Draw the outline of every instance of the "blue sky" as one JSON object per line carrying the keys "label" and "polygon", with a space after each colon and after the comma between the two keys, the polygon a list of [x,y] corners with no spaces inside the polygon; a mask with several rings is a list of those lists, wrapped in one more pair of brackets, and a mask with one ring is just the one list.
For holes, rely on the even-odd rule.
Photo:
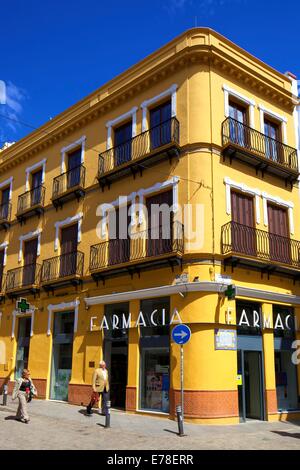
{"label": "blue sky", "polygon": [[[0,2],[1,27],[0,32],[0,79],[7,83],[8,101],[6,105],[0,105],[0,113],[25,122],[37,127],[56,115],[185,30],[196,25],[211,27],[280,71],[290,70],[300,78],[299,27],[300,0],[260,0],[113,0],[109,1],[95,0],[42,0],[11,0]],[[29,133],[31,129],[0,117],[0,140],[15,141]]]}

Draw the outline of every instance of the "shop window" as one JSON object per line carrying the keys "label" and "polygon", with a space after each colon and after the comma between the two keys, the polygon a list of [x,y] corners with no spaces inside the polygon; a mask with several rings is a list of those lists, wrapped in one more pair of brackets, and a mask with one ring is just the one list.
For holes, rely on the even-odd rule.
{"label": "shop window", "polygon": [[141,301],[141,311],[145,319],[147,326],[140,326],[140,350],[141,358],[140,381],[140,405],[141,409],[169,413],[170,354],[169,335],[170,330],[169,325],[169,317],[170,307],[168,298],[162,299],[149,299]]}

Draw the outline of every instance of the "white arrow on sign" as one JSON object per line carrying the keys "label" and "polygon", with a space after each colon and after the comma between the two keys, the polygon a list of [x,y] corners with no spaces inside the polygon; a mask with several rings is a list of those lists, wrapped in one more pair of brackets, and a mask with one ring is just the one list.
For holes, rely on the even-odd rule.
{"label": "white arrow on sign", "polygon": [[174,333],[174,336],[180,336],[182,340],[184,338],[188,335],[186,332],[182,331],[179,333]]}

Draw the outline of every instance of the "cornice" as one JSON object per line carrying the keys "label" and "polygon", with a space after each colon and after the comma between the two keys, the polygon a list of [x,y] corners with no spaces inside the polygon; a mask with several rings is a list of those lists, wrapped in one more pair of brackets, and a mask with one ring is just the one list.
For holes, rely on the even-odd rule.
{"label": "cornice", "polygon": [[[279,107],[291,112],[297,102],[296,97],[282,86],[280,87],[270,79],[266,79],[261,73],[244,64],[239,60],[213,44],[202,44],[190,45],[188,39],[181,50],[170,53],[166,58],[162,58],[162,52],[171,46],[178,43],[179,39],[183,40],[184,34],[166,46],[142,61],[135,66],[109,82],[97,91],[62,113],[55,118],[2,152],[0,156],[0,174],[12,168],[21,162],[45,150],[50,146],[58,142],[68,143],[68,136],[88,123],[107,113],[133,98],[156,83],[174,74],[178,70],[198,64],[212,68],[230,77],[246,87]],[[256,61],[274,74],[278,74],[283,81],[287,78],[280,74],[228,41],[231,46],[235,46],[239,51]],[[186,38],[190,38],[193,31],[208,34],[212,31],[205,28],[199,28],[185,32]],[[121,80],[125,80],[126,74],[131,75],[130,80],[122,86],[118,87],[116,83]],[[141,73],[141,67],[148,61],[152,61],[151,70],[147,68]],[[140,72],[134,75],[135,68]],[[222,38],[218,33],[214,33],[217,37]],[[108,92],[113,87],[114,91]]]}

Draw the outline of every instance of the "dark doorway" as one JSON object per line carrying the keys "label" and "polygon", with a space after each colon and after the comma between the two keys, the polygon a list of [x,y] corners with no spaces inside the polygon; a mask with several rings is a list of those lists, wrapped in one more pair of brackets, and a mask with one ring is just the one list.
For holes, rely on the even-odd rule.
{"label": "dark doorway", "polygon": [[150,110],[150,132],[151,150],[157,148],[166,144],[170,143],[171,139],[171,102],[169,101]]}
{"label": "dark doorway", "polygon": [[74,224],[61,230],[61,246],[60,269],[60,277],[63,277],[73,275],[76,273],[77,259],[78,230],[78,224]]}
{"label": "dark doorway", "polygon": [[78,149],[68,154],[68,163],[67,184],[67,189],[77,186],[80,184],[81,165],[81,148]]}
{"label": "dark doorway", "polygon": [[262,366],[262,355],[260,351],[248,351],[238,350],[238,374],[241,378],[238,388],[239,398],[239,415],[241,420],[253,419],[264,420],[263,393]]}
{"label": "dark doorway", "polygon": [[23,369],[27,369],[28,367],[29,352],[30,342],[31,318],[32,317],[24,317],[18,319],[18,337],[16,355],[15,378],[21,378]]}
{"label": "dark doorway", "polygon": [[[126,401],[127,372],[128,366],[128,328],[122,328],[123,315],[127,318],[129,311],[129,303],[124,303],[120,304],[105,305],[105,315],[110,329],[104,329],[104,349],[103,354],[109,374],[110,382],[110,392],[111,406],[117,408],[125,409]],[[118,318],[118,328],[113,329],[113,322],[116,322],[116,318]]]}
{"label": "dark doorway", "polygon": [[31,195],[31,206],[33,206],[41,203],[42,182],[42,177],[43,173],[42,169],[32,174],[32,183],[31,190],[32,188]]}
{"label": "dark doorway", "polygon": [[131,160],[132,140],[132,121],[129,122],[119,127],[114,129],[114,138],[115,156],[114,154],[115,162],[115,166],[118,166],[130,160]]}

